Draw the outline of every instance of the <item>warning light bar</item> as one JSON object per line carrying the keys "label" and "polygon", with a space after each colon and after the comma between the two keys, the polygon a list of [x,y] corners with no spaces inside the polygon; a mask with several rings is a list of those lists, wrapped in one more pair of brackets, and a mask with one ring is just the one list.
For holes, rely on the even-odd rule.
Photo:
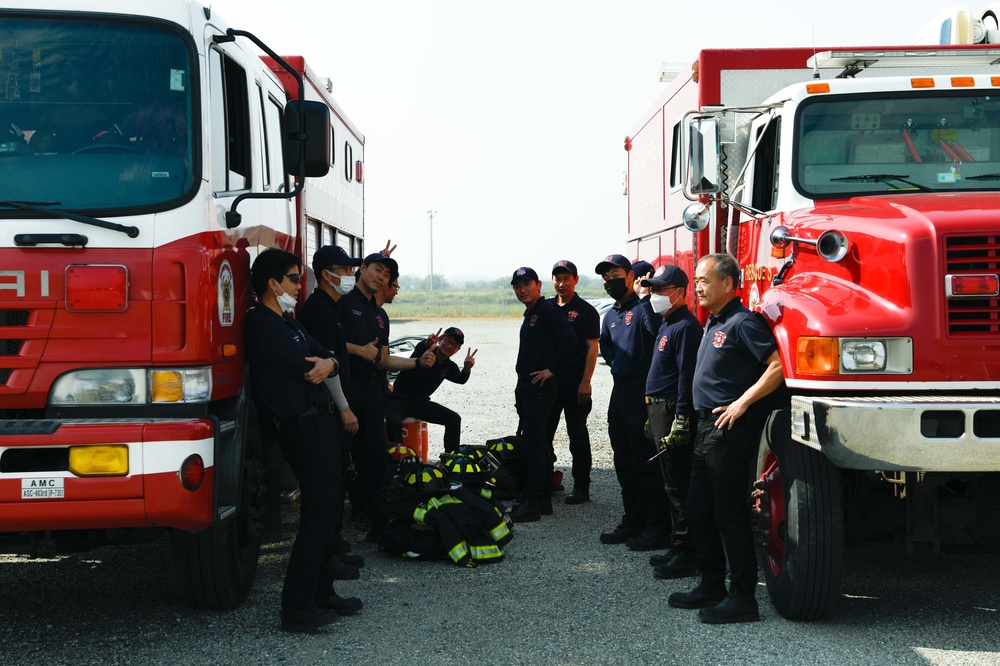
{"label": "warning light bar", "polygon": [[1000,277],[996,274],[980,274],[976,275],[945,275],[945,287],[947,298],[970,298],[995,297],[1000,295]]}

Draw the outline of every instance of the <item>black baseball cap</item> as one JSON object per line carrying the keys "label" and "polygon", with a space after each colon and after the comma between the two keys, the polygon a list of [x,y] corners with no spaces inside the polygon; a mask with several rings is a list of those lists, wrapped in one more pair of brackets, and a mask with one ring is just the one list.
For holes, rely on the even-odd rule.
{"label": "black baseball cap", "polygon": [[620,267],[627,271],[632,271],[632,262],[624,256],[620,254],[614,254],[608,256],[596,266],[595,271],[599,275],[604,273],[607,270],[614,267]]}
{"label": "black baseball cap", "polygon": [[372,253],[365,257],[362,263],[364,265],[369,265],[373,263],[381,263],[385,265],[389,268],[390,272],[398,274],[398,264],[394,259],[379,252],[377,253]]}
{"label": "black baseball cap", "polygon": [[552,275],[562,272],[568,273],[575,277],[578,277],[578,272],[577,268],[573,262],[566,260],[560,260],[552,267]]}
{"label": "black baseball cap", "polygon": [[666,265],[660,267],[651,278],[644,279],[640,281],[641,286],[646,287],[654,286],[658,287],[669,286],[676,286],[686,289],[689,282],[687,275],[683,270],[674,265]]}
{"label": "black baseball cap", "polygon": [[451,337],[455,339],[460,345],[464,344],[464,334],[459,328],[455,327],[449,327],[443,333],[442,337]]}
{"label": "black baseball cap", "polygon": [[529,267],[521,267],[514,271],[511,281],[511,285],[520,280],[539,281],[538,275],[535,270]]}
{"label": "black baseball cap", "polygon": [[323,270],[327,269],[333,266],[342,266],[355,267],[359,266],[363,261],[359,258],[351,258],[342,247],[334,245],[327,245],[320,248],[314,253],[312,261],[312,267],[317,276]]}
{"label": "black baseball cap", "polygon": [[644,260],[638,260],[633,263],[631,268],[637,279],[641,277],[645,277],[652,274],[654,271],[652,264]]}

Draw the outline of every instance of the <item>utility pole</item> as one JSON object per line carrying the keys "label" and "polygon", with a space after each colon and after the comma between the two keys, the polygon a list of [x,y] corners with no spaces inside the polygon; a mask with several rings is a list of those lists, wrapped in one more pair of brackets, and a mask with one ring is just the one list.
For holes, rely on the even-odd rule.
{"label": "utility pole", "polygon": [[429,217],[429,262],[430,264],[428,276],[428,291],[433,289],[433,218],[436,211],[428,210],[427,213]]}

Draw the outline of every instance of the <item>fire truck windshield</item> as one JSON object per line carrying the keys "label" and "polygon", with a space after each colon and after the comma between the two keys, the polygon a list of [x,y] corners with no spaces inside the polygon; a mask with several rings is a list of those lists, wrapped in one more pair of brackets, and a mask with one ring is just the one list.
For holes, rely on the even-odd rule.
{"label": "fire truck windshield", "polygon": [[[192,148],[194,144],[192,67],[193,47],[190,38],[162,24],[36,15],[0,13],[0,170],[0,200],[59,202],[60,209],[84,211],[103,216],[167,208],[184,197],[194,185],[196,163]],[[0,218],[22,214],[9,208],[0,208]]]}
{"label": "fire truck windshield", "polygon": [[796,128],[795,173],[797,190],[812,198],[839,198],[861,194],[1000,190],[1000,96],[985,95],[982,90],[969,90],[966,94],[951,90],[946,93],[861,95],[810,99],[799,107]]}

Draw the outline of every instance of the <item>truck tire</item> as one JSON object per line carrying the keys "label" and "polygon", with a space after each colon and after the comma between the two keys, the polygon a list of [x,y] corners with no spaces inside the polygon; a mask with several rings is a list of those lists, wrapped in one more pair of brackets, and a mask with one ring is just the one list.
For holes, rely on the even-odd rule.
{"label": "truck tire", "polygon": [[789,410],[777,410],[770,415],[761,438],[753,494],[754,528],[758,557],[772,604],[783,617],[793,620],[813,620],[827,615],[836,599],[842,565],[844,538],[844,522],[842,506],[842,489],[839,470],[819,452],[791,439]]}
{"label": "truck tire", "polygon": [[262,534],[263,473],[263,450],[252,402],[242,396],[237,421],[237,441],[242,441],[243,461],[238,499],[235,513],[232,517],[201,532],[192,534],[178,529],[172,530],[172,544],[180,598],[183,603],[191,607],[208,610],[235,609],[245,601],[255,580]]}

